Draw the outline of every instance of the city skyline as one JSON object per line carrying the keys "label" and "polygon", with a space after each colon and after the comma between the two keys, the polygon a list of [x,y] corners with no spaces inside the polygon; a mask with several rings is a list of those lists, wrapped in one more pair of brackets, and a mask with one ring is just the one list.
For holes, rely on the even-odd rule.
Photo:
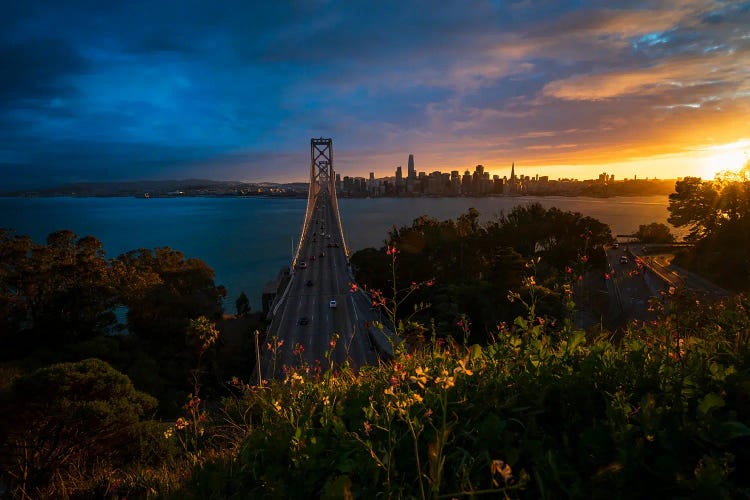
{"label": "city skyline", "polygon": [[220,180],[288,182],[305,181],[309,165],[307,143],[312,136],[334,138],[336,170],[352,176],[389,175],[400,165],[408,179],[408,153],[413,153],[420,171],[467,170],[481,163],[491,175],[504,176],[513,162],[528,175],[588,179],[606,171],[618,178],[674,178],[693,175],[711,178],[717,171],[740,169],[750,150],[750,1],[652,0],[625,2],[482,1],[433,3],[285,2],[256,5],[234,0],[216,3],[163,1],[115,4],[21,2],[6,6],[0,25],[0,68],[5,76],[0,85],[0,175],[5,189],[22,189],[73,182],[147,179],[208,178]]}

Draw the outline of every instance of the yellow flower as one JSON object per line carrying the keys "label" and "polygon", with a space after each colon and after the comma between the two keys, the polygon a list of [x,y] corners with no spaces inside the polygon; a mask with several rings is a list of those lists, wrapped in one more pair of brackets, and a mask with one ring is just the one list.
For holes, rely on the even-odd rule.
{"label": "yellow flower", "polygon": [[473,375],[473,371],[472,371],[465,366],[465,362],[464,360],[460,360],[458,361],[459,367],[456,367],[453,371],[454,374],[459,373],[463,373],[468,376],[469,376]]}
{"label": "yellow flower", "polygon": [[443,389],[448,389],[455,386],[455,381],[454,377],[449,377],[447,369],[442,371],[442,376],[435,378],[435,384],[442,386]]}
{"label": "yellow flower", "polygon": [[429,369],[422,369],[422,367],[417,367],[415,371],[415,375],[409,377],[410,381],[418,384],[422,388],[424,388],[429,379],[427,373]]}
{"label": "yellow flower", "polygon": [[169,439],[172,437],[173,433],[173,428],[171,427],[164,432],[164,438],[168,440]]}
{"label": "yellow flower", "polygon": [[[503,478],[503,483],[507,483],[512,477],[512,470],[510,466],[502,460],[493,460],[491,464],[491,472],[492,476],[498,475]],[[493,486],[498,487],[501,485],[493,476]]]}
{"label": "yellow flower", "polygon": [[185,429],[189,426],[189,422],[185,419],[183,417],[179,417],[175,423],[175,427],[179,430]]}
{"label": "yellow flower", "polygon": [[280,412],[282,409],[282,407],[279,401],[275,401],[273,405],[276,410]]}

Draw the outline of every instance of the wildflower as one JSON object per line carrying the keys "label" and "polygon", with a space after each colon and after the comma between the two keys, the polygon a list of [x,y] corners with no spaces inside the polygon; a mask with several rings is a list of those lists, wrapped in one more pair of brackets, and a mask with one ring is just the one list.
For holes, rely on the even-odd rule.
{"label": "wildflower", "polygon": [[325,396],[322,401],[323,405],[326,406],[330,405],[330,400],[329,396]]}
{"label": "wildflower", "polygon": [[358,285],[355,283],[351,283],[350,286],[350,292],[352,292],[353,293],[358,291]]}
{"label": "wildflower", "polygon": [[280,412],[282,409],[282,407],[279,401],[278,400],[274,402],[273,407],[277,410],[275,411]]}
{"label": "wildflower", "polygon": [[584,254],[581,258],[581,262],[586,263],[588,260],[588,256]]}
{"label": "wildflower", "polygon": [[305,350],[303,345],[300,343],[296,343],[294,348],[293,351],[292,351],[295,356],[301,356],[304,351]]}
{"label": "wildflower", "polygon": [[234,386],[238,386],[240,383],[238,377],[234,376],[233,376],[231,380],[231,384]]}
{"label": "wildflower", "polygon": [[435,284],[435,280],[433,279],[426,281],[425,284],[428,288],[429,287],[433,286]]}
{"label": "wildflower", "polygon": [[173,433],[173,428],[171,427],[164,432],[164,438],[168,440],[172,437]]}
{"label": "wildflower", "polygon": [[448,389],[455,386],[455,378],[448,376],[448,370],[443,370],[440,377],[436,377],[435,380],[436,385],[442,386],[443,389]]}
{"label": "wildflower", "polygon": [[567,274],[571,274],[573,270],[572,271],[572,267],[568,266],[567,266],[565,270],[565,271]]}
{"label": "wildflower", "polygon": [[582,275],[578,275],[577,279],[578,281],[582,281],[583,278]]}
{"label": "wildflower", "polygon": [[611,276],[609,273],[605,273],[604,275],[604,279],[607,280],[608,280],[612,277]]}
{"label": "wildflower", "polygon": [[410,376],[410,381],[418,384],[422,388],[424,388],[429,379],[427,373],[428,369],[423,370],[422,367],[417,367],[415,370],[415,375]]}
{"label": "wildflower", "polygon": [[175,423],[175,428],[179,430],[185,429],[189,426],[189,422],[184,418],[183,417],[179,417]]}
{"label": "wildflower", "polygon": [[545,322],[546,322],[544,318],[541,317],[537,317],[537,322],[538,320],[539,325],[544,326]]}
{"label": "wildflower", "polygon": [[331,350],[335,349],[337,342],[339,338],[339,334],[337,333],[333,333],[329,341],[329,346]]}
{"label": "wildflower", "polygon": [[463,360],[459,360],[458,362],[459,366],[455,368],[454,367],[453,374],[462,373],[466,375],[469,376],[473,375],[473,371],[472,371],[465,366],[465,361]]}
{"label": "wildflower", "polygon": [[423,397],[420,395],[415,393],[411,395],[411,402],[414,403],[420,403],[423,401]]}
{"label": "wildflower", "polygon": [[366,434],[369,435],[372,429],[372,427],[368,420],[363,423],[363,427]]}
{"label": "wildflower", "polygon": [[[491,473],[493,476],[496,474],[500,475],[503,479],[503,483],[506,483],[512,479],[512,471],[511,467],[502,460],[493,460],[491,464]],[[500,486],[499,482],[493,478],[493,484],[496,488]]]}

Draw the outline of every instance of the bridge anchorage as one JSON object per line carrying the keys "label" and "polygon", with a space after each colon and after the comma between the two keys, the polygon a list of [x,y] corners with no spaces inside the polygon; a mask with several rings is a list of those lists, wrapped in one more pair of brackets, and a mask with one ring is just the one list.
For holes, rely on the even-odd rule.
{"label": "bridge anchorage", "polygon": [[348,362],[353,366],[378,363],[379,358],[392,356],[390,333],[379,328],[380,312],[372,307],[370,297],[355,284],[349,263],[350,252],[344,236],[336,190],[332,138],[312,138],[310,146],[310,182],[306,209],[299,242],[292,260],[290,277],[283,290],[279,290],[271,308],[272,320],[266,334],[266,341],[261,363],[262,378],[279,377],[285,367],[323,363],[327,351],[331,351],[330,359],[337,364]]}

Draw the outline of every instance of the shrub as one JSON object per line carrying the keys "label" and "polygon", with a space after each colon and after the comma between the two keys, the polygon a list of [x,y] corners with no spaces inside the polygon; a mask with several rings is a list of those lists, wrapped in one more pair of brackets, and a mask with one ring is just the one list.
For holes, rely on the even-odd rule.
{"label": "shrub", "polygon": [[154,410],[156,399],[135,390],[129,379],[106,363],[97,359],[88,359],[80,362],[55,364],[18,378],[0,396],[4,410],[0,427],[0,441],[4,442],[2,457],[5,480],[12,488],[32,496],[44,496],[46,489],[56,482],[68,482],[66,489],[71,490],[76,478],[85,477],[87,471],[103,463],[118,465],[126,462],[138,454],[139,420]]}

